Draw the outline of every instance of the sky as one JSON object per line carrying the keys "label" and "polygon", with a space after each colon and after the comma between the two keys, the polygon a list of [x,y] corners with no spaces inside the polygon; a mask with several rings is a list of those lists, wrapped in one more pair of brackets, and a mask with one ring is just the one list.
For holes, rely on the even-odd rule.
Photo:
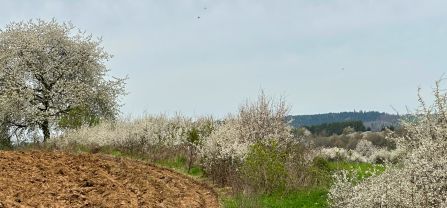
{"label": "sky", "polygon": [[291,108],[290,114],[310,114],[359,110],[370,110],[404,113],[417,107],[417,88],[422,87],[422,96],[429,99],[436,80],[440,79],[447,70],[447,1],[441,0],[227,0],[0,0],[0,28],[4,28],[10,22],[40,18],[46,20],[54,18],[60,22],[70,21],[77,27],[96,37],[102,37],[102,46],[114,56],[107,64],[111,76],[128,77],[126,88],[128,95],[121,98],[123,115],[133,116],[164,113],[169,114],[180,113],[190,116],[212,115],[220,117],[237,112],[239,106],[248,100],[254,100],[261,90],[274,98],[284,97]]}

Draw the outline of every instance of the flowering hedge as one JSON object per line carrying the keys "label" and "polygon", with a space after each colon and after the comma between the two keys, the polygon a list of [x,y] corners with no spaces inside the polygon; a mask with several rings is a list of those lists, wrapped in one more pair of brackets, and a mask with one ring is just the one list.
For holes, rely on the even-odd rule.
{"label": "flowering hedge", "polygon": [[402,160],[398,164],[392,165],[390,163],[383,173],[359,182],[354,182],[342,174],[336,175],[337,181],[331,189],[329,194],[332,207],[447,207],[447,95],[440,90],[440,82],[436,82],[437,86],[434,91],[435,98],[435,102],[433,106],[427,106],[423,100],[419,99],[421,106],[414,116],[412,120],[408,120],[402,124],[407,133],[402,137],[392,139],[397,143],[397,148],[403,150]]}

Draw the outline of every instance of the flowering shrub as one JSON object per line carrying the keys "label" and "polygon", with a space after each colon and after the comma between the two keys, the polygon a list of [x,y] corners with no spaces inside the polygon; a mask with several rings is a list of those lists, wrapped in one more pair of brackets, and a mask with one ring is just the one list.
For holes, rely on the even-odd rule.
{"label": "flowering shrub", "polygon": [[233,183],[241,176],[239,170],[251,148],[254,144],[261,144],[270,145],[272,141],[276,141],[279,148],[285,148],[287,143],[290,142],[293,136],[290,127],[285,121],[285,116],[287,115],[288,109],[284,101],[281,100],[276,106],[273,101],[267,97],[262,93],[256,102],[246,104],[240,107],[238,116],[230,116],[225,119],[208,138],[205,139],[201,149],[201,154],[206,172],[216,181],[223,185],[229,183]]}
{"label": "flowering shrub", "polygon": [[280,100],[276,103],[262,92],[259,96],[257,101],[252,103],[248,102],[241,106],[237,118],[239,135],[240,134],[242,139],[250,143],[263,142],[267,144],[273,139],[280,141],[280,145],[290,143],[293,137],[291,126],[286,122],[285,117],[288,115],[289,109],[284,100]]}
{"label": "flowering shrub", "polygon": [[204,159],[205,157],[205,166],[213,164],[214,160],[229,159],[240,160],[242,161],[247,153],[250,143],[242,138],[238,131],[238,120],[231,118],[227,118],[224,123],[217,127],[217,129],[209,135],[209,137],[205,139],[203,144],[201,148],[201,154]]}
{"label": "flowering shrub", "polygon": [[364,156],[368,158],[372,156],[372,155],[377,149],[370,141],[362,139],[362,140],[359,141],[356,146],[355,151],[359,153],[359,154]]}
{"label": "flowering shrub", "polygon": [[[316,135],[305,136],[301,137],[309,144],[314,147],[329,148],[333,147],[344,148],[348,150],[355,150],[358,143],[362,140],[366,140],[371,142],[376,148],[380,148],[395,149],[396,147],[394,143],[390,140],[386,138],[390,132],[356,132],[348,134],[334,135],[328,136],[328,137]],[[397,131],[393,133],[398,134]]]}
{"label": "flowering shrub", "polygon": [[319,156],[328,160],[335,161],[344,161],[363,162],[367,162],[369,158],[367,158],[356,151],[354,150],[347,150],[343,148],[334,147],[332,148],[324,148],[319,150],[317,154]]}
{"label": "flowering shrub", "polygon": [[324,148],[319,151],[320,156],[321,156],[326,159],[331,160],[342,160],[347,159],[347,150],[343,148],[334,147],[332,148]]}
{"label": "flowering shrub", "polygon": [[183,117],[179,116],[170,119],[162,115],[154,117],[149,116],[131,121],[104,122],[94,127],[83,127],[78,130],[68,130],[61,138],[55,139],[57,145],[66,145],[73,142],[88,145],[111,146],[125,146],[135,142],[143,146],[147,144],[152,145],[166,145],[175,146],[181,144],[184,137],[191,125],[191,121]]}
{"label": "flowering shrub", "polygon": [[235,177],[237,167],[240,164],[247,153],[249,144],[240,138],[240,136],[237,131],[237,123],[234,119],[228,118],[224,123],[217,127],[217,129],[210,134],[203,142],[203,144],[200,148],[200,155],[202,158],[202,163],[207,173],[213,180],[221,185],[229,183],[231,179]]}
{"label": "flowering shrub", "polygon": [[347,150],[343,148],[334,147],[332,148],[322,148],[317,151],[317,155],[322,157],[328,160],[337,161],[343,160],[344,161],[358,162],[379,163],[390,162],[395,163],[399,160],[403,153],[403,149],[399,148],[394,150],[388,150],[385,148],[380,148],[374,145],[370,141],[361,139],[354,150]]}
{"label": "flowering shrub", "polygon": [[403,137],[393,138],[396,143],[400,157],[403,159],[397,164],[388,166],[382,174],[371,177],[358,183],[354,183],[347,178],[340,175],[336,176],[336,182],[330,191],[329,197],[333,207],[447,207],[447,141],[446,137],[447,133],[447,95],[442,93],[439,86],[440,82],[436,82],[437,86],[434,91],[435,99],[435,104],[430,107],[426,105],[422,99],[420,99],[421,107],[415,115],[413,120],[404,122],[403,126],[407,133]]}
{"label": "flowering shrub", "polygon": [[[171,118],[162,115],[157,116],[147,116],[130,121],[122,120],[114,122],[103,122],[98,125],[91,127],[85,126],[76,130],[68,130],[61,136],[48,141],[59,148],[66,148],[76,144],[92,147],[112,147],[148,156],[161,157],[158,153],[163,152],[169,152],[172,156],[172,151],[175,150],[177,154],[181,148],[189,148],[189,159],[192,163],[197,151],[202,143],[202,139],[210,134],[214,125],[212,118],[200,118],[195,121],[191,119],[179,115]],[[193,142],[190,137],[193,129],[197,131],[197,137]],[[171,149],[171,151],[163,151],[167,149]]]}
{"label": "flowering shrub", "polygon": [[387,162],[395,164],[399,162],[402,158],[405,153],[405,151],[403,148],[399,148],[391,151],[384,148],[379,148],[381,149],[377,149],[371,156],[370,155],[369,162],[374,163],[387,163]]}

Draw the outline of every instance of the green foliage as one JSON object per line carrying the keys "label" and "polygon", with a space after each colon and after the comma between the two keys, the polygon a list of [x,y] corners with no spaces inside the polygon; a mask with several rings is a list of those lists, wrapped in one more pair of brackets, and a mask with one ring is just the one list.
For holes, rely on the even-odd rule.
{"label": "green foliage", "polygon": [[190,172],[196,158],[197,151],[197,147],[202,143],[199,131],[195,126],[188,131],[186,140],[187,140],[188,155],[187,170],[189,172]]}
{"label": "green foliage", "polygon": [[0,136],[0,150],[9,150],[13,148],[13,147],[12,143],[8,137],[6,137]]}
{"label": "green foliage", "polygon": [[122,157],[123,155],[123,153],[121,151],[117,150],[113,150],[109,153],[113,156],[116,157]]}
{"label": "green foliage", "polygon": [[310,170],[310,174],[315,174],[319,175],[321,180],[325,180],[324,183],[317,184],[314,186],[306,187],[290,192],[286,192],[279,190],[275,190],[269,194],[253,195],[249,196],[241,194],[226,198],[223,199],[223,207],[228,208],[277,208],[324,208],[329,206],[328,203],[327,196],[329,187],[332,182],[331,174],[335,172],[335,171],[346,170],[353,174],[351,177],[356,177],[357,181],[363,180],[371,175],[371,172],[376,171],[382,172],[386,169],[381,165],[375,165],[367,163],[341,162],[329,162],[323,158],[318,157],[313,160],[312,165]]}
{"label": "green foliage", "polygon": [[192,130],[189,130],[187,138],[187,141],[192,144],[197,145],[200,143],[200,139],[199,130],[197,128],[193,127],[193,128],[190,129]]}
{"label": "green foliage", "polygon": [[6,125],[0,123],[0,150],[8,150],[13,148],[12,141],[11,143],[10,136],[8,134]]}
{"label": "green foliage", "polygon": [[67,114],[63,115],[60,119],[58,124],[61,128],[76,129],[80,128],[84,125],[93,126],[98,124],[100,119],[98,115],[96,115],[86,107],[84,106],[79,106],[70,109]]}
{"label": "green foliage", "polygon": [[315,157],[313,160],[313,166],[321,170],[326,171],[330,171],[330,165],[329,161],[322,157]]}
{"label": "green foliage", "polygon": [[308,171],[312,176],[313,181],[313,185],[322,186],[330,186],[331,176],[330,172],[331,170],[329,161],[324,158],[320,157],[316,157],[312,162],[312,164],[309,169]]}
{"label": "green foliage", "polygon": [[272,193],[273,191],[277,191],[284,190],[286,185],[286,181],[288,176],[285,164],[286,164],[287,154],[286,152],[281,150],[278,145],[276,141],[272,140],[268,145],[259,142],[255,144],[251,147],[249,152],[246,157],[241,169],[244,181],[248,185],[253,188],[255,192]]}
{"label": "green foliage", "polygon": [[186,173],[189,175],[198,177],[202,177],[204,174],[204,172],[202,168],[198,166],[194,166],[192,167],[191,167],[189,171]]}

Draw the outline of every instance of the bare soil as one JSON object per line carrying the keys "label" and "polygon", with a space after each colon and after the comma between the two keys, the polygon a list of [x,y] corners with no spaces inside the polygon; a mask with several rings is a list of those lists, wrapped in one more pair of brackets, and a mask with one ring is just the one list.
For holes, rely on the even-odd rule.
{"label": "bare soil", "polygon": [[161,168],[143,162],[94,154],[72,154],[64,152],[32,151],[0,151],[0,208],[5,207],[186,207],[190,208],[199,207],[219,207],[216,193],[209,187],[188,177],[167,169]]}

